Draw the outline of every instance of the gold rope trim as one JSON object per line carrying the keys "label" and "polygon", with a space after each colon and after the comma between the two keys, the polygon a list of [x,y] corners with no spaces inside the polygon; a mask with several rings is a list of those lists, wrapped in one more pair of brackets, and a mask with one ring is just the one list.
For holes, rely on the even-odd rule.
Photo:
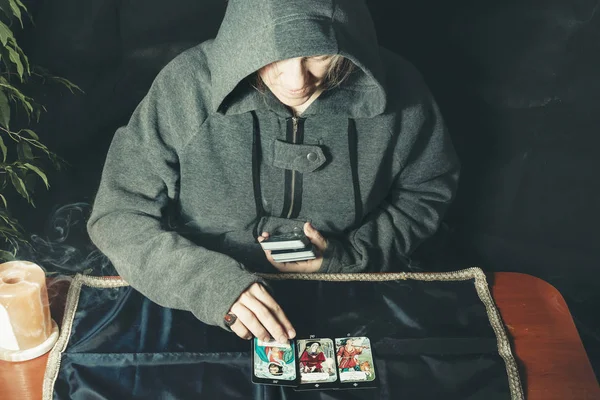
{"label": "gold rope trim", "polygon": [[82,283],[79,275],[76,275],[70,284],[67,297],[60,335],[55,345],[50,352],[48,357],[46,369],[43,382],[43,387],[42,400],[52,400],[54,385],[58,375],[61,361],[61,355],[65,349],[71,334],[72,324],[79,298]]}
{"label": "gold rope trim", "polygon": [[406,280],[437,281],[457,281],[477,278],[477,272],[482,270],[474,267],[461,270],[449,272],[434,272],[412,273],[407,272],[391,273],[360,273],[338,274],[324,274],[320,273],[306,274],[299,273],[279,274],[257,274],[265,279],[274,280],[304,280],[345,282],[350,281],[368,281],[372,282],[381,281]]}
{"label": "gold rope trim", "polygon": [[80,275],[82,281],[86,286],[98,288],[110,288],[125,287],[130,285],[121,277],[97,277],[86,275]]}
{"label": "gold rope trim", "polygon": [[82,284],[94,287],[111,288],[126,286],[129,285],[121,278],[114,279],[86,276],[78,274],[72,280],[68,291],[64,314],[59,337],[56,343],[49,354],[44,375],[42,395],[43,400],[53,400],[53,389],[60,370],[61,356],[65,350],[71,335],[72,326],[79,301]]}
{"label": "gold rope trim", "polygon": [[497,338],[497,345],[500,356],[504,359],[509,380],[509,387],[512,400],[524,400],[525,396],[523,391],[519,373],[514,355],[512,353],[511,346],[502,321],[501,316],[496,306],[490,291],[485,274],[479,268],[478,275],[475,280],[475,286],[478,295],[485,306],[491,324]]}
{"label": "gold rope trim", "polygon": [[[497,338],[497,345],[500,356],[504,359],[509,383],[509,388],[512,400],[524,400],[524,395],[517,366],[501,317],[490,292],[485,274],[480,268],[475,267],[451,272],[434,272],[412,273],[407,272],[393,273],[363,273],[341,274],[258,274],[263,278],[273,280],[304,280],[337,282],[360,281],[367,281],[371,282],[401,280],[436,281],[460,281],[474,279],[474,283],[478,296],[484,305],[491,325]],[[43,400],[52,400],[53,388],[59,372],[61,356],[65,349],[69,339],[82,285],[84,284],[91,287],[110,288],[129,286],[127,282],[121,278],[108,278],[85,276],[77,274],[72,282],[68,294],[61,332],[56,344],[49,355],[43,386]]]}

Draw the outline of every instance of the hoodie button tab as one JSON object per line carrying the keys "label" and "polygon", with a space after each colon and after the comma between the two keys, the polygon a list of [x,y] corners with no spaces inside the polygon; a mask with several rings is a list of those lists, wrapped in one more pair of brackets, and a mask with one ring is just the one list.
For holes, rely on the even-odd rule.
{"label": "hoodie button tab", "polygon": [[308,152],[307,159],[312,162],[313,162],[317,161],[318,157],[317,153],[311,152],[309,154]]}

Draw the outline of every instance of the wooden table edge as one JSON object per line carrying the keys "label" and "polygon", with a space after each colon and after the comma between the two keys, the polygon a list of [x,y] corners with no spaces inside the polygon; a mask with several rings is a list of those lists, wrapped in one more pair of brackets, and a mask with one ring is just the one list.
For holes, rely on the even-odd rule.
{"label": "wooden table edge", "polygon": [[[496,272],[492,274],[487,274],[490,278],[490,290],[502,318],[513,348],[513,353],[519,364],[521,376],[526,398],[546,400],[558,399],[563,400],[575,400],[600,399],[600,388],[590,361],[568,306],[563,296],[557,288],[548,282],[538,277],[528,274],[516,272]],[[528,338],[524,333],[524,324],[512,322],[518,321],[519,315],[515,310],[518,305],[515,291],[510,294],[514,301],[505,301],[505,293],[511,285],[514,291],[520,286],[528,287],[531,291],[535,290],[544,291],[545,296],[530,297],[531,299],[542,300],[554,300],[554,307],[564,309],[560,315],[565,329],[562,333],[569,339],[568,343],[575,354],[580,368],[580,373],[577,377],[579,383],[571,382],[579,393],[565,393],[576,397],[563,397],[557,393],[555,388],[558,382],[565,386],[568,382],[564,381],[570,377],[573,382],[574,373],[567,376],[557,376],[550,368],[546,374],[531,374],[529,370],[532,366],[540,365],[542,362],[532,362],[528,348],[543,347],[543,341]],[[559,354],[558,350],[554,349],[553,354]],[[543,390],[545,395],[537,395]],[[554,331],[553,339],[558,334]],[[553,390],[557,396],[552,395]]]}

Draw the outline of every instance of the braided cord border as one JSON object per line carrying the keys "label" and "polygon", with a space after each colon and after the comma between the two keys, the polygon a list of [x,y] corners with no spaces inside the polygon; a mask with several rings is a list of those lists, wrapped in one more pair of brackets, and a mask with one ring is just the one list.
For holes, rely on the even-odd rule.
{"label": "braided cord border", "polygon": [[[496,335],[498,351],[505,363],[512,400],[524,400],[524,394],[516,362],[499,312],[492,297],[484,272],[478,266],[461,270],[448,272],[430,272],[416,273],[410,272],[388,273],[319,274],[257,274],[266,279],[273,280],[301,280],[339,282],[359,281],[370,282],[378,282],[400,280],[433,281],[461,281],[473,279],[478,296],[484,305],[491,325]],[[77,274],[74,278],[69,289],[61,332],[56,344],[49,354],[43,385],[43,400],[52,400],[54,385],[59,373],[61,356],[65,349],[69,340],[82,285],[100,288],[112,288],[130,286],[123,278],[109,278],[86,276]]]}

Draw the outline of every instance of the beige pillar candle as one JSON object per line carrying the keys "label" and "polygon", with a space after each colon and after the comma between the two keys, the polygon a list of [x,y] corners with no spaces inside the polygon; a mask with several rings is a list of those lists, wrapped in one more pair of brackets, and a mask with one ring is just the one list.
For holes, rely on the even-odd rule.
{"label": "beige pillar candle", "polygon": [[51,319],[44,271],[36,264],[24,261],[13,261],[0,264],[0,359],[12,361],[19,361],[34,358],[48,351],[55,342],[57,334],[56,324]]}

